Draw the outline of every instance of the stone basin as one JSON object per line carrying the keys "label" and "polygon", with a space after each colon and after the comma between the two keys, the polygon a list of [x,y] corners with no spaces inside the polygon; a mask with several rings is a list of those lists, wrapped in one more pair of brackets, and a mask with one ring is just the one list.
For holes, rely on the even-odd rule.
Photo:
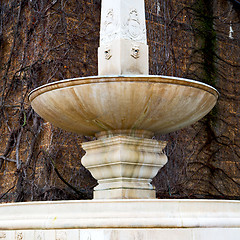
{"label": "stone basin", "polygon": [[94,135],[98,132],[120,130],[142,130],[149,132],[163,134],[178,130],[192,124],[200,119],[208,113],[216,103],[219,94],[214,88],[205,84],[196,81],[173,77],[161,76],[155,76],[131,75],[129,76],[99,76],[87,77],[64,80],[44,85],[32,91],[29,96],[32,106],[37,113],[46,120],[63,129],[73,132],[86,135]]}

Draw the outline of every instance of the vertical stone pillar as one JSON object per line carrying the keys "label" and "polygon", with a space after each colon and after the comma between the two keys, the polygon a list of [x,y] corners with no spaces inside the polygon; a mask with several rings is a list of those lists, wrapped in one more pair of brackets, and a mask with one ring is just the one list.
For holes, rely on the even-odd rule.
{"label": "vertical stone pillar", "polygon": [[145,14],[144,0],[102,0],[101,22],[100,35],[100,46],[98,50],[98,75],[124,75],[141,74],[148,75],[149,70],[148,63],[148,51],[146,31]]}
{"label": "vertical stone pillar", "polygon": [[82,163],[92,174],[98,181],[98,185],[94,190],[94,199],[145,199],[156,198],[155,190],[151,183],[152,179],[157,173],[161,167],[167,163],[167,156],[162,151],[166,144],[165,142],[159,141],[152,139],[136,137],[137,136],[118,135],[99,139],[91,142],[83,143],[82,145],[87,154],[82,159]]}

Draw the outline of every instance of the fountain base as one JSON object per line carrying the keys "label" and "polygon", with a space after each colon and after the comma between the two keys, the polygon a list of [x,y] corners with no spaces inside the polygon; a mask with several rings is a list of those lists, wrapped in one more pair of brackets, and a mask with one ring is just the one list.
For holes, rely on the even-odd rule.
{"label": "fountain base", "polygon": [[173,239],[180,240],[239,240],[240,232],[240,201],[200,200],[163,200],[151,199],[149,200],[103,200],[40,202],[0,204],[0,239],[7,240],[96,240],[161,240]]}
{"label": "fountain base", "polygon": [[115,135],[117,134],[108,132],[105,134],[98,134],[99,139],[91,142],[83,143],[82,146],[86,152],[86,154],[82,159],[83,164],[92,174],[98,181],[99,185],[94,190],[94,199],[146,199],[155,198],[155,192],[154,188],[151,184],[152,179],[167,161],[167,156],[162,151],[166,144],[165,142],[147,138],[142,138],[139,136],[145,136],[149,138],[150,134],[139,131],[135,131],[131,134],[134,136],[128,136],[126,132],[122,131],[121,134],[125,133],[125,135]]}

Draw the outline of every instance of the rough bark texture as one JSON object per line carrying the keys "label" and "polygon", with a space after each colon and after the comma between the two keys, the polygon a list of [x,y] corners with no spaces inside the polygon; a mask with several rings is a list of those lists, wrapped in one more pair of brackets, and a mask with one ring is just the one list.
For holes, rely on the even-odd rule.
{"label": "rough bark texture", "polygon": [[[43,84],[68,78],[97,74],[97,50],[99,38],[100,0],[3,0],[0,4],[0,126],[0,202],[43,200],[72,199],[84,199],[92,197],[92,189],[97,183],[80,163],[84,152],[81,147],[81,142],[92,140],[92,138],[65,132],[43,121],[30,107],[27,96],[32,89]],[[184,0],[180,1],[146,0],[146,10],[148,37],[148,42],[150,49],[150,74],[156,74],[190,78],[207,83],[217,88],[221,95],[216,107],[209,115],[189,128],[164,136],[155,137],[169,142],[165,151],[169,157],[169,162],[152,181],[156,187],[159,198],[225,198],[240,199],[240,152],[239,113],[240,33],[240,9],[237,2],[224,0]]]}

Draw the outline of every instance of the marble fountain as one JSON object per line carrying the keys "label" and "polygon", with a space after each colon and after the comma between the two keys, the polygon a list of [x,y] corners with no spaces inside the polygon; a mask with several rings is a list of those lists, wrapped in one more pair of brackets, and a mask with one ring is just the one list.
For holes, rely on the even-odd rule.
{"label": "marble fountain", "polygon": [[173,77],[148,75],[148,50],[146,32],[144,0],[102,0],[102,5],[100,39],[100,46],[98,50],[98,76],[70,79],[44,85],[32,91],[29,96],[32,107],[44,119],[63,129],[85,135],[96,136],[96,140],[81,144],[86,153],[82,160],[83,165],[87,168],[98,181],[98,186],[94,190],[94,200],[43,202],[0,204],[0,239],[53,240],[135,240],[159,239],[196,240],[225,239],[240,240],[240,203],[236,201],[202,200],[161,200],[155,198],[155,191],[150,181],[167,161],[167,157],[163,151],[167,143],[152,138],[154,134],[165,134],[186,127],[204,117],[216,104],[218,97],[218,92],[212,87],[196,81]]}

